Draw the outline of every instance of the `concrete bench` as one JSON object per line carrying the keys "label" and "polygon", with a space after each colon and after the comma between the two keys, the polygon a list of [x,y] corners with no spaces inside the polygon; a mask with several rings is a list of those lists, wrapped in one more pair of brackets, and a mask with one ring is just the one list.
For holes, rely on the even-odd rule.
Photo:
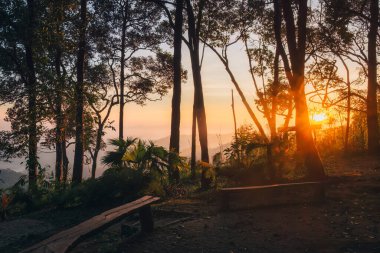
{"label": "concrete bench", "polygon": [[279,184],[259,186],[227,188],[221,189],[220,198],[222,210],[237,209],[244,209],[263,206],[280,205],[304,203],[321,201],[324,197],[324,184],[321,182],[303,182],[301,183],[295,183]]}
{"label": "concrete bench", "polygon": [[89,219],[69,229],[62,231],[39,243],[23,251],[25,253],[64,253],[75,247],[77,244],[85,238],[118,222],[132,213],[139,212],[141,228],[142,232],[149,232],[153,230],[153,220],[150,205],[160,199],[158,197],[148,196],[144,196],[144,197],[118,207],[111,209]]}

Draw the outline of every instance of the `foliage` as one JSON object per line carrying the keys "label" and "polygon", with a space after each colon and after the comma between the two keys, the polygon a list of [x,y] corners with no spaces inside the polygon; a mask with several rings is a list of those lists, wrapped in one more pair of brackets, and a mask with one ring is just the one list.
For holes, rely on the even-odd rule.
{"label": "foliage", "polygon": [[109,165],[112,167],[118,167],[122,163],[122,159],[124,155],[127,151],[129,147],[135,143],[137,139],[131,138],[127,138],[126,140],[112,139],[109,142],[109,144],[115,147],[115,151],[108,151],[106,155],[104,156],[102,160],[104,164]]}
{"label": "foliage", "polygon": [[261,135],[258,134],[254,129],[252,125],[243,125],[237,129],[237,134],[230,146],[224,150],[224,154],[225,160],[217,162],[216,170],[218,175],[229,178],[233,181],[247,182],[247,180],[251,182],[264,182],[267,178],[267,160],[266,145]]}
{"label": "foliage", "polygon": [[257,163],[263,159],[264,153],[260,147],[262,147],[264,143],[262,138],[254,129],[253,125],[241,125],[237,130],[237,136],[233,140],[230,147],[224,150],[224,154],[228,162],[232,164],[243,167],[248,168],[253,168],[255,163]]}

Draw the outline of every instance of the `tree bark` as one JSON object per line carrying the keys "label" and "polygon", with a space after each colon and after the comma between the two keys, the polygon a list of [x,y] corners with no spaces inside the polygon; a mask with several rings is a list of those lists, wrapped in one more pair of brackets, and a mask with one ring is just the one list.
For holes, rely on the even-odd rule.
{"label": "tree bark", "polygon": [[191,161],[190,165],[191,167],[191,178],[194,179],[195,179],[196,175],[196,123],[197,125],[196,119],[197,121],[196,114],[196,105],[195,107],[196,95],[194,91],[194,100],[192,118],[192,125],[191,144]]}
{"label": "tree bark", "polygon": [[[103,126],[101,123],[97,125],[99,126],[98,127],[96,141],[94,152],[92,158],[91,179],[95,179],[96,175],[97,163],[98,155],[101,148],[101,144],[103,131]],[[98,121],[101,122],[101,119],[98,119]]]}
{"label": "tree bark", "polygon": [[308,177],[314,180],[323,180],[325,177],[324,168],[322,163],[317,149],[315,145],[310,124],[308,110],[304,88],[304,77],[293,74],[296,84],[293,85],[297,88],[293,89],[294,99],[296,111],[296,131],[297,149],[302,155],[304,162],[304,164],[307,169]]}
{"label": "tree bark", "polygon": [[33,190],[36,186],[37,180],[37,169],[38,165],[37,154],[37,110],[36,106],[37,92],[37,83],[35,69],[35,64],[33,55],[33,51],[35,35],[35,4],[34,0],[27,0],[28,16],[28,23],[27,38],[25,48],[27,71],[27,83],[28,105],[28,119],[29,123],[28,128],[28,159],[27,163],[29,174],[29,188]]}
{"label": "tree bark", "polygon": [[[201,22],[202,2],[201,0],[198,16],[198,20],[196,22],[194,15],[193,8],[190,0],[186,0],[188,17],[188,30],[190,45],[191,43],[190,53],[192,69],[194,86],[195,94],[195,105],[197,120],[199,138],[201,149],[201,161],[209,163],[208,143],[207,130],[206,114],[205,110],[203,93],[201,73],[199,53],[199,26]],[[202,179],[204,176],[202,174]]]}
{"label": "tree bark", "polygon": [[77,60],[77,80],[75,86],[76,115],[76,136],[74,160],[72,181],[75,183],[79,183],[82,181],[83,167],[84,145],[84,124],[83,120],[84,116],[84,64],[85,58],[86,36],[87,10],[87,0],[81,0],[80,3],[81,6],[80,11],[79,43],[78,47]]}
{"label": "tree bark", "polygon": [[55,59],[54,64],[56,77],[55,90],[55,112],[56,134],[55,138],[56,152],[55,175],[56,182],[61,182],[63,178],[63,172],[64,162],[63,151],[65,143],[63,132],[65,127],[64,126],[64,119],[62,107],[63,98],[64,82],[61,71],[62,57],[62,49],[61,44],[63,40],[61,25],[63,21],[63,10],[62,1],[58,1],[54,7],[56,12],[55,11],[56,19],[56,27],[55,34],[56,32],[55,45]]}
{"label": "tree bark", "polygon": [[368,36],[368,77],[367,100],[367,117],[368,139],[368,150],[370,154],[380,154],[379,141],[379,130],[377,110],[377,60],[376,39],[378,30],[379,8],[379,0],[370,0],[370,26]]}
{"label": "tree bark", "polygon": [[63,116],[62,107],[62,100],[63,82],[61,72],[61,57],[62,53],[61,49],[58,45],[56,51],[55,63],[56,79],[57,77],[56,88],[55,100],[56,134],[56,154],[55,173],[55,177],[57,182],[62,181],[63,175],[63,147],[64,143],[63,136],[62,132],[64,128]]}
{"label": "tree bark", "polygon": [[[171,127],[170,143],[169,147],[170,151],[174,152],[179,153],[180,147],[180,116],[181,94],[181,53],[182,37],[183,15],[182,13],[183,9],[183,0],[176,0],[175,26],[174,33],[174,45],[173,68],[174,73],[173,80],[173,91],[172,104]],[[179,182],[180,177],[178,169],[171,168],[172,174],[172,180]]]}
{"label": "tree bark", "polygon": [[[62,179],[65,184],[67,181],[68,175],[68,171],[69,161],[67,156],[66,141],[66,132],[65,129],[62,133],[62,141],[63,139],[62,145],[63,163],[63,179]],[[65,118],[64,121],[65,123]]]}
{"label": "tree bark", "polygon": [[124,96],[125,86],[125,56],[126,40],[127,18],[126,16],[128,11],[128,3],[126,3],[125,6],[123,21],[122,26],[121,43],[121,47],[120,68],[120,98],[119,103],[120,101],[119,116],[119,139],[122,140],[124,139],[124,112],[125,100]]}
{"label": "tree bark", "polygon": [[271,140],[272,142],[276,140],[277,136],[277,121],[276,123],[277,117],[277,109],[278,105],[277,96],[279,92],[280,81],[279,80],[279,56],[280,56],[278,47],[276,50],[274,61],[274,65],[273,86],[271,97],[272,102],[271,107],[271,114],[269,122],[268,122],[270,127],[271,135]]}
{"label": "tree bark", "polygon": [[[231,101],[232,103],[231,104],[233,116],[234,126],[234,130],[235,142],[239,141],[238,140],[237,126],[236,117],[235,109],[234,96],[233,89],[231,89],[232,101]],[[240,158],[240,150],[238,147],[235,151],[237,156],[238,163],[240,164],[241,159]]]}

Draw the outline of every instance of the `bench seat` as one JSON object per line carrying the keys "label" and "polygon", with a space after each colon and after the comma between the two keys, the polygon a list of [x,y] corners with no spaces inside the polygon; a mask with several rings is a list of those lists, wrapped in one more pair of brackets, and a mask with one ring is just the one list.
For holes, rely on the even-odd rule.
{"label": "bench seat", "polygon": [[127,216],[135,212],[139,212],[142,231],[147,232],[151,231],[153,228],[153,220],[150,208],[151,204],[159,200],[159,197],[145,196],[144,197],[118,207],[111,209],[89,219],[69,229],[60,232],[37,244],[21,252],[24,253],[64,253],[70,250],[82,240],[87,237],[121,220]]}
{"label": "bench seat", "polygon": [[272,185],[254,186],[244,187],[224,188],[220,190],[221,197],[220,198],[222,210],[235,209],[243,209],[264,206],[292,204],[304,203],[320,201],[324,198],[324,184],[321,182],[302,182],[300,183],[274,184]]}

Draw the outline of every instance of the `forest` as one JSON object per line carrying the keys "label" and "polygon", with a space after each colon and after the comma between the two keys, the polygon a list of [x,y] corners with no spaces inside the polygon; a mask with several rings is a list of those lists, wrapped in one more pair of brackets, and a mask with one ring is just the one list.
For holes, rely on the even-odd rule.
{"label": "forest", "polygon": [[[18,170],[0,168],[0,252],[369,252],[380,252],[380,86],[379,82],[380,32],[379,0],[48,0],[0,0],[0,166],[10,164]],[[166,144],[128,133],[129,122],[136,122],[145,137],[165,125],[168,136]],[[223,142],[221,133],[215,135],[209,124],[225,118],[228,140]],[[169,116],[160,118],[152,108],[162,106]],[[130,112],[132,105],[151,113]],[[189,135],[189,152],[184,152],[187,130]],[[218,147],[212,147],[211,138],[217,139]],[[219,83],[222,78],[228,86]]]}

